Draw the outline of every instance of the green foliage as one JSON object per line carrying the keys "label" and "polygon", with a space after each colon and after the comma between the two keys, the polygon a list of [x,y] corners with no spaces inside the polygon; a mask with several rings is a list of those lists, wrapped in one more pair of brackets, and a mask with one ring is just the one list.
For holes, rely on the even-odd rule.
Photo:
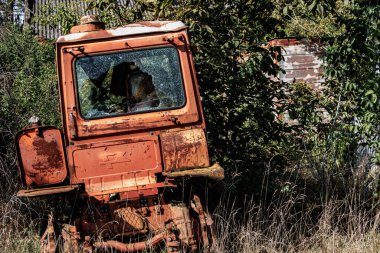
{"label": "green foliage", "polygon": [[[359,162],[356,149],[361,145],[377,152],[379,145],[377,131],[379,120],[377,115],[379,91],[379,7],[375,1],[348,1],[344,0],[328,1],[305,0],[240,1],[175,1],[169,0],[129,1],[127,6],[120,6],[116,0],[86,0],[89,10],[94,10],[110,27],[142,20],[183,20],[188,26],[207,123],[210,148],[213,159],[219,161],[230,175],[237,173],[243,175],[239,191],[259,194],[263,180],[269,167],[271,175],[267,183],[269,192],[274,192],[289,183],[284,177],[292,167],[302,166],[304,175],[321,181],[329,177],[339,178]],[[15,57],[17,69],[22,71],[15,73],[11,97],[3,88],[2,100],[6,106],[0,110],[9,117],[13,105],[20,105],[12,112],[24,121],[32,114],[34,105],[41,109],[45,122],[57,123],[57,115],[49,116],[48,110],[54,102],[38,100],[36,94],[44,94],[43,98],[51,97],[56,88],[53,84],[53,47],[38,44],[34,39],[32,45],[24,46],[28,53],[15,49],[1,51],[7,59],[13,59],[11,53],[20,52],[35,59],[35,63],[20,56]],[[276,75],[280,68],[272,62],[277,48],[269,50],[263,48],[262,44],[271,38],[280,36],[305,36],[311,38],[326,38],[325,68],[327,80],[323,91],[315,92],[305,83],[282,84],[267,77]],[[46,4],[41,15],[34,17],[43,25],[60,26],[66,33],[72,25],[78,23],[80,14],[76,10],[76,6],[59,5],[55,7]],[[286,110],[298,124],[289,125],[275,118]],[[38,86],[26,87],[30,82],[37,82]],[[6,47],[14,46],[21,43],[12,43]],[[14,65],[5,62],[9,68]]]}
{"label": "green foliage", "polygon": [[[266,168],[270,166],[274,181],[268,185],[274,192],[282,183],[281,175],[291,166],[300,163],[309,168],[314,179],[318,180],[335,174],[343,168],[348,168],[354,164],[356,155],[354,151],[359,145],[371,142],[371,147],[376,148],[377,143],[375,118],[377,109],[378,79],[375,68],[378,63],[378,30],[376,4],[355,3],[351,1],[282,0],[241,2],[232,0],[226,1],[131,1],[128,6],[119,6],[117,0],[87,0],[88,8],[97,12],[102,20],[111,25],[119,25],[141,20],[182,20],[188,25],[207,123],[211,155],[222,164],[230,174],[241,173],[249,180],[261,182]],[[271,38],[284,35],[315,38],[328,37],[325,61],[327,82],[323,91],[317,93],[310,89],[307,84],[298,83],[292,84],[281,83],[266,78],[276,74],[279,69],[273,62],[274,51],[261,48],[262,43]],[[51,15],[45,15],[36,18],[40,20],[44,18],[48,25],[62,26],[66,31],[79,16],[73,9],[63,7],[48,11]],[[274,115],[279,115],[287,110],[299,124],[290,126],[276,119]],[[238,189],[247,192],[259,192],[260,184],[248,184],[244,180]],[[315,167],[315,160],[328,166]],[[281,106],[277,106],[276,101],[280,101]]]}
{"label": "green foliage", "polygon": [[[127,5],[120,5],[117,0],[84,0],[87,7],[86,12],[91,10],[95,12],[101,20],[107,24],[107,27],[112,27],[119,26],[136,21],[141,20],[148,17],[152,19],[154,15],[150,12],[157,1],[147,1],[141,0],[127,1]],[[67,34],[72,26],[79,24],[80,16],[85,14],[79,12],[75,2],[70,2],[69,4],[65,3],[58,4],[48,3],[41,7],[39,15],[34,16],[34,20],[43,26],[47,25],[54,28],[60,27],[63,34]]]}
{"label": "green foliage", "polygon": [[[120,6],[116,0],[86,0],[89,10],[95,10],[110,27],[143,20],[183,20],[188,26],[207,124],[210,153],[227,171],[227,189],[243,203],[247,195],[260,203],[275,200],[270,204],[262,206],[253,220],[261,226],[282,224],[284,233],[288,235],[293,222],[304,220],[302,237],[310,235],[311,231],[309,225],[320,218],[319,200],[330,204],[331,199],[337,199],[336,210],[343,208],[342,199],[350,203],[348,216],[353,217],[350,210],[366,208],[367,186],[371,184],[370,193],[377,193],[379,170],[368,172],[371,165],[380,163],[379,116],[380,79],[379,38],[380,9],[378,1],[350,0],[296,0],[246,1],[228,0],[224,1],[178,0],[142,0],[128,1],[128,6]],[[5,199],[12,195],[16,188],[13,136],[16,132],[27,124],[28,117],[38,115],[45,125],[59,125],[57,89],[54,62],[54,49],[52,44],[37,41],[31,31],[21,31],[16,27],[0,26],[0,168],[4,168],[0,176],[0,188]],[[303,36],[324,41],[325,80],[324,89],[316,92],[307,83],[280,83],[267,77],[277,75],[279,67],[272,62],[278,48],[267,50],[260,46],[269,39],[283,36]],[[46,5],[35,19],[42,25],[61,27],[64,33],[80,21],[76,6],[58,5]],[[0,22],[10,20],[10,4],[14,1],[0,1]],[[297,124],[289,125],[275,117],[287,111]],[[272,209],[277,200],[291,203],[292,209]],[[291,219],[274,218],[277,214],[294,214]],[[300,209],[311,215],[305,220],[300,215]],[[349,223],[345,218],[340,218],[338,223]],[[260,217],[261,212],[267,215]],[[332,220],[337,217],[327,217]]]}
{"label": "green foliage", "polygon": [[275,4],[276,8],[272,15],[275,18],[284,20],[283,26],[278,29],[287,36],[293,36],[314,38],[335,37],[345,33],[346,31],[346,26],[337,23],[339,16],[349,15],[349,9],[347,1],[338,0],[334,1],[300,0],[286,1],[288,0],[272,0]]}
{"label": "green foliage", "polygon": [[0,134],[0,189],[2,193],[0,199],[0,211],[3,215],[1,226],[5,228],[0,234],[0,240],[3,252],[34,252],[38,247],[35,236],[31,237],[29,233],[34,233],[35,229],[39,224],[31,221],[30,216],[44,215],[43,211],[48,210],[45,203],[39,202],[34,206],[24,199],[18,199],[14,193],[20,189],[20,183],[14,141],[15,134],[28,124],[28,119],[34,115],[39,116],[44,125],[59,125],[57,82],[54,63],[54,48],[51,43],[39,42],[34,36],[32,32],[27,30],[23,31],[18,27],[8,25],[0,26]]}
{"label": "green foliage", "polygon": [[[287,21],[280,30],[289,36],[304,36],[314,38],[321,38],[325,46],[325,52],[323,56],[326,82],[323,91],[310,97],[305,90],[297,95],[305,99],[303,107],[291,93],[292,106],[296,105],[295,112],[302,110],[309,118],[309,124],[301,123],[304,128],[302,142],[304,146],[305,159],[300,161],[312,173],[314,178],[337,190],[346,191],[358,183],[349,178],[359,175],[358,182],[364,188],[370,180],[378,180],[378,171],[374,177],[367,172],[372,165],[365,159],[369,159],[378,164],[380,163],[378,127],[379,123],[379,104],[378,99],[379,91],[379,54],[380,50],[379,43],[380,5],[375,1],[278,1],[276,14],[278,18],[282,17]],[[327,115],[326,120],[316,117],[311,117],[316,111],[309,110],[311,105],[318,110],[322,109]],[[373,193],[377,191],[376,187],[372,189]],[[338,184],[345,184],[341,188]]]}
{"label": "green foliage", "polygon": [[[54,62],[54,47],[49,43],[37,41],[31,31],[22,32],[16,27],[2,27],[2,35],[0,39],[0,56],[1,60],[0,65],[0,102],[2,106],[0,108],[0,131],[11,129],[13,134],[18,130],[26,126],[29,118],[34,115],[38,116],[45,125],[59,125],[58,102],[58,98],[57,83]],[[5,143],[11,140],[4,140]]]}
{"label": "green foliage", "polygon": [[57,5],[48,4],[41,6],[40,11],[40,15],[36,16],[35,21],[44,26],[49,26],[53,28],[60,26],[63,33],[65,34],[69,32],[71,27],[79,23],[80,15],[76,11],[77,7],[73,2],[69,2],[69,6],[65,3],[55,4]]}
{"label": "green foliage", "polygon": [[350,2],[350,16],[339,17],[338,25],[348,27],[347,32],[328,41],[329,45],[324,58],[327,64],[326,71],[326,75],[328,78],[328,85],[335,96],[335,104],[334,121],[341,122],[343,131],[347,132],[351,137],[350,141],[363,145],[367,145],[375,151],[374,161],[380,163],[380,155],[379,150],[380,142],[378,133],[380,118],[378,113],[380,108],[378,98],[380,91],[380,77],[379,73],[380,53],[380,7],[377,3],[373,3],[365,1],[358,1],[358,3]]}
{"label": "green foliage", "polygon": [[14,140],[15,134],[28,124],[28,119],[33,115],[38,116],[45,125],[59,125],[58,102],[58,97],[57,84],[54,63],[54,47],[50,44],[45,42],[41,43],[37,41],[31,31],[26,31],[22,32],[18,27],[10,26],[3,26],[0,30],[0,107],[0,168],[2,169],[0,175],[0,189],[3,194],[0,203],[12,197],[20,182],[17,176],[18,172],[15,156],[15,149]]}
{"label": "green foliage", "polygon": [[[274,104],[274,98],[284,97],[282,84],[268,79],[268,75],[275,75],[279,69],[273,62],[274,51],[269,51],[261,47],[262,43],[275,36],[281,22],[270,15],[276,7],[269,1],[251,1],[244,3],[237,1],[132,1],[128,8],[124,6],[119,6],[115,0],[87,0],[88,8],[96,11],[102,20],[113,25],[125,24],[133,21],[157,19],[162,20],[183,20],[189,27],[189,32],[194,53],[194,60],[203,100],[207,122],[211,153],[214,160],[218,160],[231,174],[237,171],[252,179],[260,181],[267,164],[271,161],[271,165],[276,173],[280,173],[289,161],[283,154],[294,146],[287,136],[290,129],[275,119],[276,108]],[[52,25],[66,27],[60,20],[65,20],[67,15],[71,17],[78,15],[69,9],[57,9],[54,15],[35,17],[40,20],[46,17],[46,22]],[[245,192],[259,191],[259,184],[244,184],[239,189],[246,188]]]}
{"label": "green foliage", "polygon": [[[264,172],[270,162],[274,174],[281,173],[288,163],[288,159],[284,155],[287,149],[282,149],[286,141],[290,150],[293,145],[286,139],[287,129],[280,122],[275,120],[275,113],[274,98],[280,98],[284,96],[281,83],[269,80],[267,75],[275,75],[279,69],[273,62],[271,52],[262,48],[260,44],[276,34],[276,26],[280,22],[269,15],[275,7],[269,2],[261,2],[253,1],[245,3],[234,1],[221,2],[217,1],[184,1],[176,5],[165,2],[158,4],[153,11],[158,18],[162,19],[183,20],[189,27],[189,31],[194,52],[194,60],[204,106],[207,124],[210,150],[213,158],[221,163],[230,175],[236,172],[241,173],[246,179],[238,187],[240,193],[259,193]],[[275,183],[270,183],[271,191],[276,189]],[[246,183],[248,181],[257,183]]]}

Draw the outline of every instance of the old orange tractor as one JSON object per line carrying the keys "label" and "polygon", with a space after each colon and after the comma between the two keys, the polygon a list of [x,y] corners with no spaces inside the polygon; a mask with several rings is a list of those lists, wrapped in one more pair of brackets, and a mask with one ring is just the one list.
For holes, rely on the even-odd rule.
{"label": "old orange tractor", "polygon": [[72,28],[70,34],[62,36],[56,42],[56,61],[59,84],[62,130],[40,124],[36,118],[31,118],[31,125],[20,132],[16,138],[22,180],[26,188],[18,192],[19,197],[34,197],[58,194],[66,197],[72,207],[65,222],[58,223],[51,214],[41,241],[41,251],[46,252],[91,252],[97,250],[131,252],[155,249],[164,249],[169,252],[208,252],[212,242],[211,217],[202,204],[203,200],[186,183],[186,177],[207,177],[217,181],[223,179],[223,169],[217,164],[210,166],[205,131],[205,124],[186,26],[181,22],[166,21],[140,22],[109,30],[104,30],[104,24],[89,16],[82,18],[81,24]]}

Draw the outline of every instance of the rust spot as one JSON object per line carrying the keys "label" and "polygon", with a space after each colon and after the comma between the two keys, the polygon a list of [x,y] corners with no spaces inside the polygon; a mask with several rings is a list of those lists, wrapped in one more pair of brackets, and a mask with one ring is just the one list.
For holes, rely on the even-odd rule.
{"label": "rust spot", "polygon": [[63,166],[62,154],[61,153],[57,143],[54,139],[49,142],[48,142],[43,138],[37,138],[33,141],[33,145],[39,158],[32,166],[35,169],[40,170],[44,170],[52,168],[59,168]]}
{"label": "rust spot", "polygon": [[22,172],[24,182],[29,186],[35,185],[39,186],[44,185],[56,184],[61,182],[66,178],[67,174],[66,163],[64,157],[64,153],[60,130],[50,127],[39,127],[37,132],[36,128],[28,129],[23,131],[17,135],[19,154],[20,168]]}
{"label": "rust spot", "polygon": [[192,129],[188,130],[162,134],[161,138],[162,150],[164,162],[165,171],[175,171],[193,168],[207,167],[210,165],[209,162],[207,144],[205,136],[203,129]]}

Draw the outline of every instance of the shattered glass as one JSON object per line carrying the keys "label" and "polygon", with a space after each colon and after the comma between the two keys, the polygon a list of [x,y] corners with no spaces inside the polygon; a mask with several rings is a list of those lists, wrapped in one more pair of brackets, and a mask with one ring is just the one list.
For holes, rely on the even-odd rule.
{"label": "shattered glass", "polygon": [[166,47],[141,50],[128,51],[117,53],[97,55],[91,55],[80,57],[75,61],[76,82],[79,101],[79,106],[82,116],[87,119],[121,115],[139,112],[145,112],[170,109],[182,107],[185,102],[185,98],[182,79],[177,51],[174,47]]}

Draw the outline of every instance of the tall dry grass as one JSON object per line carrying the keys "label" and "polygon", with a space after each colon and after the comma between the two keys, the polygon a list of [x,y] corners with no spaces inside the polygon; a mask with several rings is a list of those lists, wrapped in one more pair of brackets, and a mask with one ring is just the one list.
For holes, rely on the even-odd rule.
{"label": "tall dry grass", "polygon": [[[259,200],[246,197],[247,200],[243,206],[237,206],[234,201],[237,197],[225,193],[214,212],[215,227],[214,225],[215,240],[212,252],[220,253],[235,252],[247,253],[292,252],[322,252],[360,253],[375,252],[380,252],[380,213],[375,201],[365,196],[365,188],[354,184],[346,193],[344,197],[331,195],[329,197],[323,196],[318,203],[305,193],[305,189],[295,187],[296,181],[291,186],[282,191],[277,192],[274,196],[266,197],[265,183]],[[2,178],[0,201],[0,251],[5,253],[24,252],[39,252],[39,232],[41,228],[42,220],[46,218],[46,210],[41,206],[35,204],[35,200],[20,199],[15,194],[18,187],[14,155],[11,151],[8,156],[0,155],[0,171]],[[359,174],[353,173],[349,181],[360,182]]]}
{"label": "tall dry grass", "polygon": [[[267,208],[255,205],[252,201],[244,208],[237,208],[232,205],[227,208],[225,203],[221,204],[214,213],[215,225],[214,230],[216,238],[213,248],[213,252],[220,253],[235,252],[248,253],[281,252],[322,252],[361,253],[374,252],[380,252],[380,236],[379,229],[380,213],[372,214],[374,210],[360,211],[356,210],[343,201],[332,201],[322,206],[318,206],[294,213],[294,207],[300,199],[294,198]],[[0,243],[1,252],[9,253],[20,252],[39,252],[39,237],[36,228],[36,224],[24,222],[25,218],[17,205],[9,203],[1,205],[1,211],[5,211],[0,224]],[[314,209],[322,212],[315,218]]]}
{"label": "tall dry grass", "polygon": [[[39,210],[34,207],[28,199],[21,199],[16,196],[19,184],[17,164],[14,151],[10,148],[3,149],[3,153],[0,153],[0,235],[0,252],[9,253],[38,252],[38,248],[39,244],[38,240],[37,229],[39,222]],[[5,138],[6,135],[10,135],[11,131],[6,129],[4,123],[0,129],[1,137]]]}
{"label": "tall dry grass", "polygon": [[294,189],[286,192],[279,192],[266,204],[262,201],[251,199],[242,207],[237,207],[232,198],[227,195],[222,200],[214,213],[215,225],[214,230],[216,239],[213,246],[213,252],[225,253],[230,252],[252,253],[281,252],[317,252],[366,253],[371,252],[375,253],[380,252],[380,212],[376,200],[365,198],[357,187],[352,187],[344,197],[332,196],[322,199],[320,203],[308,200],[308,196],[300,193]]}
{"label": "tall dry grass", "polygon": [[231,207],[227,208],[223,204],[214,212],[216,237],[213,252],[238,252],[247,253],[280,252],[361,252],[380,252],[380,238],[379,227],[380,215],[377,210],[360,210],[350,205],[348,198],[342,201],[331,201],[320,206],[316,206],[297,211],[295,207],[300,199],[293,198],[266,208],[256,205],[252,202],[248,203],[246,208],[237,208]]}
{"label": "tall dry grass", "polygon": [[[234,201],[238,196],[228,195],[226,191],[214,212],[215,225],[214,230],[216,239],[213,248],[213,252],[220,253],[234,252],[249,253],[282,252],[329,252],[354,253],[380,252],[380,214],[376,200],[368,198],[368,190],[362,182],[364,173],[351,173],[351,176],[346,178],[346,190],[344,195],[334,196],[332,188],[339,186],[326,185],[330,190],[323,190],[331,194],[322,195],[319,201],[310,198],[306,189],[311,186],[305,184],[298,188],[299,179],[291,182],[281,191],[277,192],[272,196],[267,196],[265,178],[262,184],[262,192],[259,199],[251,199],[246,196],[247,200],[243,206],[237,206]],[[0,155],[0,173],[1,177],[0,194],[0,252],[8,253],[23,252],[39,252],[39,235],[47,212],[46,207],[36,203],[36,200],[19,199],[15,194],[19,187],[17,171],[17,165],[13,148],[9,146]],[[2,136],[11,135],[12,131],[3,127],[1,130]],[[361,171],[363,166],[356,168],[351,168],[353,172]],[[235,180],[230,178],[229,183],[233,184]],[[268,177],[271,172],[268,167]]]}

